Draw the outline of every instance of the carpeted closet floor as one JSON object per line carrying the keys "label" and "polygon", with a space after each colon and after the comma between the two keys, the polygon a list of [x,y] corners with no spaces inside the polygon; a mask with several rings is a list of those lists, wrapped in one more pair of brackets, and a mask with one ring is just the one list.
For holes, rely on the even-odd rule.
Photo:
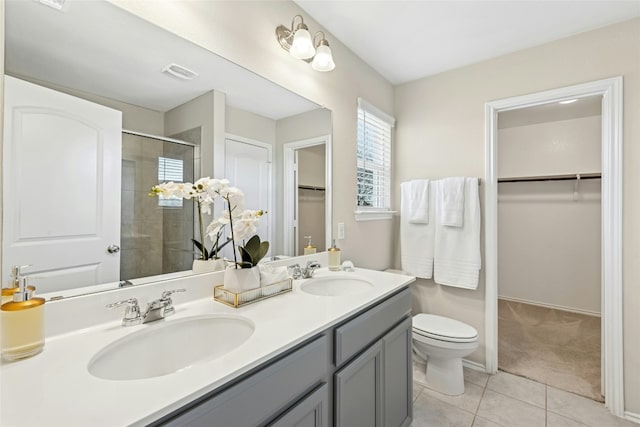
{"label": "carpeted closet floor", "polygon": [[600,318],[586,315],[509,301],[498,300],[499,334],[498,365],[500,370],[524,377],[599,401],[605,400],[601,394],[601,357]]}

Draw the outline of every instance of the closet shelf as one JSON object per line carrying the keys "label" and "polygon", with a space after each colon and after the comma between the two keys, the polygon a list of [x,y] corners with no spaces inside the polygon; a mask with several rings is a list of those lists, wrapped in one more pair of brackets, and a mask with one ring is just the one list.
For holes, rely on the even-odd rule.
{"label": "closet shelf", "polygon": [[326,191],[324,187],[313,186],[305,185],[298,185],[298,188],[301,189],[319,191]]}
{"label": "closet shelf", "polygon": [[497,182],[519,182],[542,181],[554,181],[571,180],[575,180],[579,177],[581,180],[588,179],[601,179],[601,173],[582,173],[580,174],[563,174],[559,175],[537,176],[531,176],[499,178]]}

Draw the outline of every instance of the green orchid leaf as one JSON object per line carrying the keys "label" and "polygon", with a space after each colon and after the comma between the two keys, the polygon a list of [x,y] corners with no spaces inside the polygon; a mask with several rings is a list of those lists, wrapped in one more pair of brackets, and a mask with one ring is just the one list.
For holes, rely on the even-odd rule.
{"label": "green orchid leaf", "polygon": [[264,241],[266,242],[261,242],[259,247],[257,251],[254,254],[253,259],[256,264],[261,260],[262,260],[267,253],[269,249],[269,242]]}
{"label": "green orchid leaf", "polygon": [[250,238],[248,242],[245,244],[244,248],[251,253],[254,254],[259,250],[260,244],[260,239],[258,235],[254,235],[254,236]]}
{"label": "green orchid leaf", "polygon": [[191,240],[196,248],[200,251],[201,255],[203,255],[203,259],[209,259],[209,255],[206,249],[201,243],[194,239],[191,239]]}
{"label": "green orchid leaf", "polygon": [[243,247],[239,246],[238,248],[242,259],[242,268],[248,268],[243,265],[247,264],[251,264],[250,267],[255,266],[252,255]]}

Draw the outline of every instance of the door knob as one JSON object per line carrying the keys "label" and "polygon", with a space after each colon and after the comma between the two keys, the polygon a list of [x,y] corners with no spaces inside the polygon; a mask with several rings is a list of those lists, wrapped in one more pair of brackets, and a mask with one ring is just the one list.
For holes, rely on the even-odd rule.
{"label": "door knob", "polygon": [[117,253],[120,251],[120,247],[117,245],[109,245],[107,249],[108,253],[114,254],[112,253]]}

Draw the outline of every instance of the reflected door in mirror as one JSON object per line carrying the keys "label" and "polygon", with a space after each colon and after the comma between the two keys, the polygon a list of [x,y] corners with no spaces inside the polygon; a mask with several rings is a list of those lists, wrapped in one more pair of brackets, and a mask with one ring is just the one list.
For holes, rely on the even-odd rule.
{"label": "reflected door in mirror", "polygon": [[[245,196],[245,209],[270,211],[272,188],[271,147],[267,145],[259,145],[227,139],[225,147],[225,171],[226,177],[232,185],[241,189]],[[272,220],[271,214],[269,213],[258,222],[257,233],[262,241],[268,241],[273,244],[270,225]],[[226,247],[225,257],[232,259],[232,255]]]}
{"label": "reflected door in mirror", "polygon": [[120,200],[121,112],[11,77],[5,76],[5,124],[3,162],[3,179],[4,225],[2,259],[3,275],[7,275],[12,265],[32,265],[28,272],[38,278],[34,282],[40,294],[75,287],[79,284],[92,285],[119,280],[120,253],[107,248],[120,245]]}

